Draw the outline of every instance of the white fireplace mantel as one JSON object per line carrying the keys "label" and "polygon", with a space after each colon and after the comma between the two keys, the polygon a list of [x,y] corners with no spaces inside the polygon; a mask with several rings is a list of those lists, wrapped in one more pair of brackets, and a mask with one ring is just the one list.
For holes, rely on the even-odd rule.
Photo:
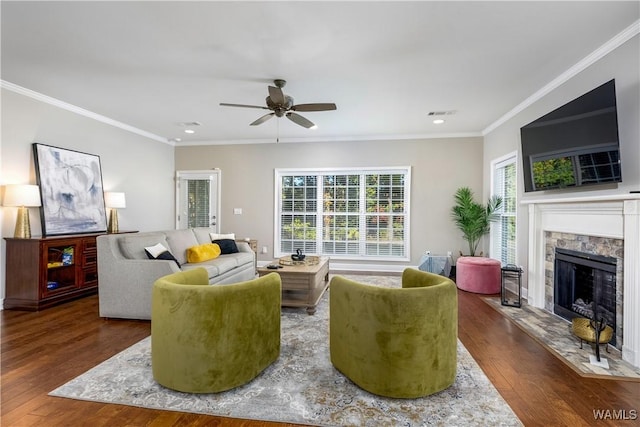
{"label": "white fireplace mantel", "polygon": [[541,308],[545,307],[545,231],[551,231],[594,236],[624,239],[623,286],[623,326],[624,336],[622,350],[623,359],[640,368],[640,194],[616,195],[600,197],[584,197],[568,199],[530,199],[522,203],[528,205],[529,223],[528,269],[527,273],[528,281],[527,300],[530,305]]}

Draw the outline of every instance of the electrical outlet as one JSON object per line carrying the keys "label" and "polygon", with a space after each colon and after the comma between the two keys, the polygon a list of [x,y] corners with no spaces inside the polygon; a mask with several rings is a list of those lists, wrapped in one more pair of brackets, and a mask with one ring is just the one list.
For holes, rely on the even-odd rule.
{"label": "electrical outlet", "polygon": [[263,246],[262,249],[261,253],[263,254],[267,254],[268,252],[268,248],[267,246]]}

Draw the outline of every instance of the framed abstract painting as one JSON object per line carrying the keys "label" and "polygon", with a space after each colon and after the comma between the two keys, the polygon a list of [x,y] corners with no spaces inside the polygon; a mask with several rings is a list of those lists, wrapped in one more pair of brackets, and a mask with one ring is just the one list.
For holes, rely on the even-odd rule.
{"label": "framed abstract painting", "polygon": [[38,143],[34,143],[33,148],[37,182],[40,188],[42,205],[40,210],[43,236],[86,233],[106,232],[107,228],[105,207],[100,160],[99,156]]}

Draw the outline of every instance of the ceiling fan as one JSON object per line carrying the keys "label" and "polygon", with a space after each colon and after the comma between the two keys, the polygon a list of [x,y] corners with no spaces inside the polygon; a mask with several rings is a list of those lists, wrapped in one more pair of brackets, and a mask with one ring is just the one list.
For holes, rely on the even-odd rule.
{"label": "ceiling fan", "polygon": [[311,103],[294,105],[294,101],[292,97],[284,94],[282,88],[286,85],[286,81],[281,79],[276,79],[273,86],[268,87],[269,94],[266,98],[266,106],[226,103],[220,103],[221,106],[252,108],[270,110],[271,112],[262,116],[250,124],[252,126],[260,125],[275,116],[280,117],[285,116],[295,123],[306,128],[314,128],[315,124],[301,115],[296,113],[296,111],[303,112],[311,112],[336,110],[336,105],[333,103]]}

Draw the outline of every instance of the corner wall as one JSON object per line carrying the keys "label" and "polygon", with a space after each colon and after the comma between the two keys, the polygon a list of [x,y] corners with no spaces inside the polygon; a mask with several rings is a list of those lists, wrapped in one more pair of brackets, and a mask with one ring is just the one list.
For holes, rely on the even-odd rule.
{"label": "corner wall", "polygon": [[[491,190],[491,161],[513,151],[518,151],[517,168],[517,195],[519,203],[517,210],[517,263],[523,266],[526,272],[532,266],[528,266],[529,230],[529,218],[528,207],[525,203],[534,200],[552,201],[553,199],[590,198],[617,195],[628,195],[631,190],[640,190],[640,88],[640,36],[636,35],[630,39],[507,121],[484,136],[484,193],[487,197]],[[524,193],[520,139],[520,127],[536,119],[613,78],[616,80],[617,105],[623,182],[617,185],[608,185],[594,189],[568,191],[562,190]],[[523,277],[523,287],[528,288],[526,273]]]}
{"label": "corner wall", "polygon": [[[174,228],[174,147],[120,129],[8,90],[4,89],[0,92],[2,104],[1,116],[2,122],[0,145],[0,185],[11,184],[37,184],[31,143],[36,142],[93,154],[100,156],[104,189],[125,192],[127,207],[119,211],[119,225],[122,230],[150,231]],[[13,237],[17,208],[0,207],[0,237]],[[2,253],[0,264],[0,298],[5,299],[5,240],[1,239]],[[41,225],[38,209],[30,208],[30,217],[32,236],[41,236]]]}

